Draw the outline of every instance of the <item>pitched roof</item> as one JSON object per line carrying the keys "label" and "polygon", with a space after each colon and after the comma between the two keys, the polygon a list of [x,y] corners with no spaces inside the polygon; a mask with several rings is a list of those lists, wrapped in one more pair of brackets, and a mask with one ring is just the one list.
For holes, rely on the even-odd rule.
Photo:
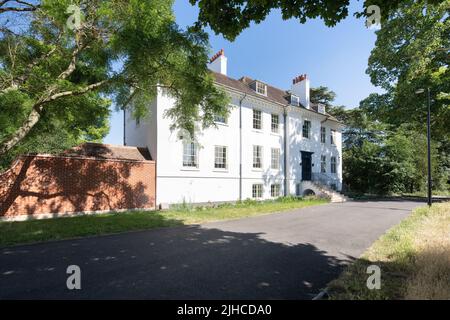
{"label": "pitched roof", "polygon": [[66,156],[89,157],[100,159],[109,159],[132,160],[140,161],[147,160],[152,160],[150,153],[147,148],[141,147],[137,147],[114,145],[95,143],[90,143],[88,142],[67,150],[60,155]]}
{"label": "pitched roof", "polygon": [[[232,88],[236,90],[262,99],[281,104],[285,105],[290,104],[290,92],[274,87],[263,82],[267,87],[267,96],[261,95],[256,93],[249,85],[256,80],[246,76],[244,76],[237,80],[229,77],[220,73],[212,71],[215,78],[216,83]],[[318,104],[311,103],[311,107],[310,111],[318,113]],[[329,119],[339,122],[336,118],[327,113],[325,114]]]}

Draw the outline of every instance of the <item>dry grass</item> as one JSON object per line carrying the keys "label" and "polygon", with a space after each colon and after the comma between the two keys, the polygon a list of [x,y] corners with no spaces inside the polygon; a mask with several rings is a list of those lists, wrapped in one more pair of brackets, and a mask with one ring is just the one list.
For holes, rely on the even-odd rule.
{"label": "dry grass", "polygon": [[[407,218],[392,228],[378,240],[356,261],[343,272],[340,277],[329,284],[331,299],[450,299],[450,202],[433,205],[431,209],[427,207],[421,207],[417,209]],[[373,264],[380,266],[381,270],[381,290],[369,290],[366,286],[367,275],[366,267]]]}
{"label": "dry grass", "polygon": [[406,292],[406,299],[450,299],[450,204],[437,206],[434,214],[429,216],[425,216],[421,225],[413,242],[418,253],[415,260],[415,270],[408,282]]}

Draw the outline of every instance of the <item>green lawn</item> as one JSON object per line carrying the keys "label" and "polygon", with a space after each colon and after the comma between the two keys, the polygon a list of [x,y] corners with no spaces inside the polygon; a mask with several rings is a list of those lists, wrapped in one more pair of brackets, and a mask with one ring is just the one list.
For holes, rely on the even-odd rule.
{"label": "green lawn", "polygon": [[[329,292],[331,299],[349,299],[353,300],[368,299],[450,299],[450,202],[433,205],[431,209],[425,206],[418,208],[407,218],[392,228],[378,240],[357,260],[344,271],[339,278],[329,283]],[[373,264],[379,266],[381,270],[381,290],[369,290],[366,286],[366,281],[369,275],[366,271],[368,266]]]}
{"label": "green lawn", "polygon": [[34,220],[19,222],[0,222],[0,246],[64,239],[94,235],[108,234],[136,230],[140,230],[164,227],[195,224],[220,220],[234,219],[300,208],[327,203],[327,200],[310,198],[305,199],[287,198],[281,198],[276,200],[263,202],[245,201],[235,204],[224,204],[215,208],[182,206],[166,211],[139,211],[90,215],[66,218],[60,218],[41,220]]}

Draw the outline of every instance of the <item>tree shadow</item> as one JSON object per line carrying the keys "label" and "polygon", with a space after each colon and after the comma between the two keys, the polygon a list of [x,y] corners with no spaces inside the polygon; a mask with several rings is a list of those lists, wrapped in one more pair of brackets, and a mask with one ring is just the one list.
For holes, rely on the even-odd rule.
{"label": "tree shadow", "polygon": [[[0,249],[0,298],[24,299],[33,298],[56,299],[89,299],[93,298],[106,299],[132,298],[137,299],[311,299],[330,281],[339,275],[343,267],[348,261],[330,255],[309,243],[290,244],[265,240],[262,233],[248,233],[227,231],[199,226],[188,226],[162,229],[83,239]],[[80,266],[82,274],[82,290],[69,291],[66,287],[67,267],[73,264]],[[160,215],[155,212],[149,214]]]}
{"label": "tree shadow", "polygon": [[4,176],[0,177],[5,183],[1,190],[0,216],[32,215],[42,213],[56,213],[113,210],[133,208],[153,208],[155,204],[154,187],[154,163],[142,161],[105,161],[101,160],[63,157],[24,156],[19,161],[18,168]]}

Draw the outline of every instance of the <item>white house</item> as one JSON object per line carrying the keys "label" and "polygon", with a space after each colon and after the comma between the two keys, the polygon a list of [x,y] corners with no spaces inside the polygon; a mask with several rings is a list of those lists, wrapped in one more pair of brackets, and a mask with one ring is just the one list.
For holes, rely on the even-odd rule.
{"label": "white house", "polygon": [[149,116],[137,121],[129,114],[125,113],[125,145],[147,147],[156,163],[156,204],[221,202],[241,200],[249,198],[266,199],[287,195],[299,195],[324,192],[333,197],[337,197],[337,193],[331,190],[340,190],[342,186],[342,155],[341,134],[342,124],[333,117],[326,113],[325,106],[312,104],[309,99],[310,82],[306,74],[295,78],[289,91],[277,89],[261,81],[243,77],[238,80],[227,77],[227,59],[221,49],[211,60],[209,66],[215,77],[215,84],[226,91],[231,98],[230,113],[227,119],[216,118],[217,127],[212,127],[198,133],[195,142],[180,136],[180,132],[170,131],[171,120],[164,117],[164,111],[172,107],[174,100],[161,89],[151,105]]}

